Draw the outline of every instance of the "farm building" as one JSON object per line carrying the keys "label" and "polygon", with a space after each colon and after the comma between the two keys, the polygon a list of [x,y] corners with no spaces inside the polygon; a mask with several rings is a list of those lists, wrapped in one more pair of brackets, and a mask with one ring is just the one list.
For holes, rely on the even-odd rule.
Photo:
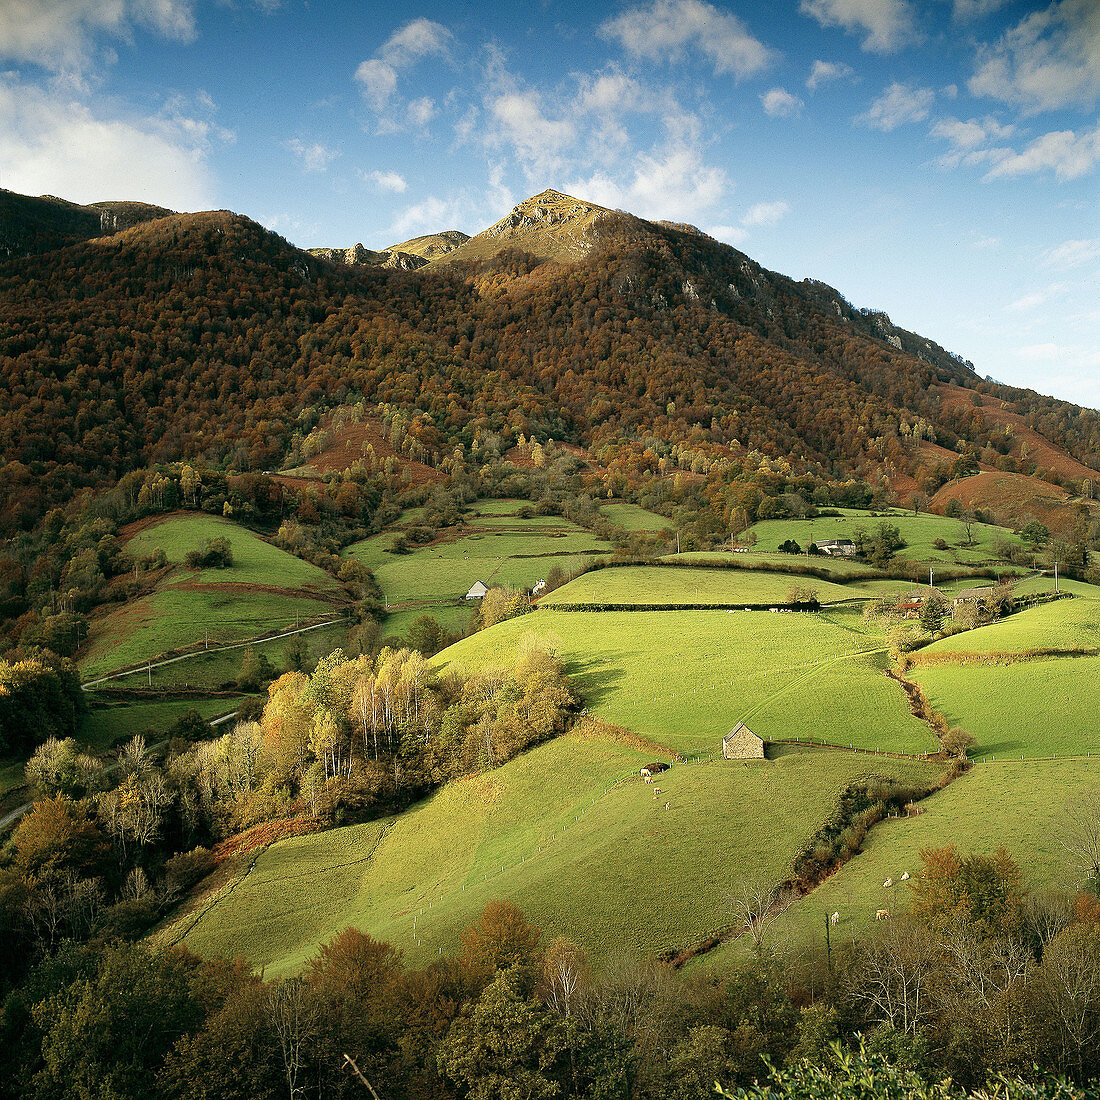
{"label": "farm building", "polygon": [[911,590],[900,597],[898,605],[898,612],[905,618],[917,618],[925,600],[931,595],[935,595],[945,599],[942,592],[930,586],[921,586],[923,587]]}
{"label": "farm building", "polygon": [[642,778],[648,781],[653,777],[667,770],[670,766],[662,762],[658,761],[647,764],[640,769],[640,774]]}
{"label": "farm building", "polygon": [[727,759],[764,759],[764,741],[749,729],[743,722],[739,722],[735,728],[723,738],[723,756]]}
{"label": "farm building", "polygon": [[1014,585],[1009,584],[1003,584],[995,586],[979,587],[964,589],[955,595],[953,602],[955,608],[967,603],[972,604],[984,611],[1003,610],[1005,606],[1012,598]]}
{"label": "farm building", "polygon": [[478,579],[472,586],[465,596],[465,600],[479,599],[483,598],[488,592],[488,588]]}
{"label": "farm building", "polygon": [[828,539],[817,541],[815,545],[820,552],[828,556],[854,556],[856,549],[853,540],[846,538]]}

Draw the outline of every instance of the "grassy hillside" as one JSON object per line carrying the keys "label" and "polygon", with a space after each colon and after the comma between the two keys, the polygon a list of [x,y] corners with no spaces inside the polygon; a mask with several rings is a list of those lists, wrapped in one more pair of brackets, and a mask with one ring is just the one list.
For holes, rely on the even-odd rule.
{"label": "grassy hillside", "polygon": [[[204,915],[182,942],[200,953],[240,954],[270,975],[296,970],[321,941],[349,923],[400,946],[411,960],[422,963],[453,946],[487,901],[504,896],[516,902],[547,935],[568,934],[602,960],[616,951],[655,952],[691,945],[729,921],[728,894],[743,880],[782,878],[798,849],[828,815],[839,788],[868,771],[907,779],[932,775],[935,766],[835,753],[789,754],[773,762],[678,765],[660,779],[661,795],[635,777],[613,783],[651,757],[608,740],[568,735],[540,747],[489,774],[449,785],[428,801],[393,820],[282,842],[260,855],[253,870]],[[193,920],[183,913],[163,935],[171,940]]]}
{"label": "grassy hillside", "polygon": [[896,751],[921,752],[939,747],[924,724],[911,716],[901,687],[886,677],[881,639],[864,633],[858,616],[709,611],[591,613],[542,610],[467,637],[432,660],[436,668],[473,668],[505,662],[518,640],[531,633],[558,650],[586,705],[599,717],[687,752],[717,750],[721,737],[741,719],[764,739],[812,738],[842,745]]}
{"label": "grassy hillside", "polygon": [[984,626],[939,640],[921,651],[920,658],[925,659],[940,654],[1016,652],[1041,648],[1100,647],[1100,601],[1087,598],[1063,599],[1019,612]]}
{"label": "grassy hillside", "polygon": [[[824,915],[839,912],[841,922],[833,931],[833,946],[865,935],[873,926],[876,909],[886,908],[896,912],[908,904],[909,887],[899,881],[905,871],[915,876],[921,866],[920,849],[956,844],[962,852],[990,853],[1002,844],[1025,869],[1026,884],[1034,891],[1056,887],[1073,890],[1080,880],[1061,842],[1068,824],[1068,808],[1073,800],[1100,783],[1100,761],[1058,760],[977,764],[972,770],[920,804],[926,811],[917,818],[888,820],[873,828],[863,852],[791,908],[776,933],[789,938],[792,948],[811,943],[824,946]],[[709,957],[706,965],[719,965],[728,954],[741,948],[732,944]],[[890,877],[899,885],[887,889],[882,884]]]}
{"label": "grassy hillside", "polygon": [[[882,521],[898,528],[907,546],[897,554],[901,558],[917,561],[966,563],[988,560],[996,557],[994,546],[1003,540],[1022,546],[1022,541],[1008,529],[982,524],[973,524],[971,532],[975,544],[967,547],[965,527],[961,520],[925,513],[915,514],[894,509],[873,515],[867,512],[843,509],[841,517],[821,517],[811,520],[769,520],[758,522],[751,529],[756,538],[755,548],[760,551],[774,551],[784,540],[793,539],[805,550],[814,541],[841,538],[854,538],[855,532],[861,529],[871,535]],[[936,549],[935,539],[942,539],[949,545],[947,550]]]}
{"label": "grassy hillside", "polygon": [[346,553],[371,568],[390,603],[461,601],[475,580],[529,588],[555,565],[569,571],[599,555],[611,553],[612,547],[578,526],[555,516],[518,517],[515,513],[528,502],[516,501],[481,501],[462,533],[426,546],[410,546],[411,553],[395,554],[390,552],[399,533],[385,532],[349,546]]}
{"label": "grassy hillside", "polygon": [[[159,546],[176,568],[164,576],[151,593],[122,605],[115,605],[91,620],[89,637],[79,662],[82,675],[88,679],[200,641],[233,642],[320,618],[338,616],[337,602],[344,594],[335,580],[322,570],[270,544],[244,528],[222,518],[198,514],[172,515],[135,533],[125,546],[135,556],[147,556]],[[183,565],[186,555],[204,539],[226,537],[233,548],[233,565],[223,569],[190,569]],[[159,673],[161,684],[188,682],[194,667],[185,661]],[[239,667],[240,654],[216,658],[216,667],[198,682],[221,682],[226,667]]]}
{"label": "grassy hillside", "polygon": [[977,738],[971,756],[1026,757],[1100,752],[1100,693],[1093,688],[1100,673],[1100,657],[1019,661],[1009,664],[952,664],[913,668],[908,674],[920,682],[935,707],[945,715],[950,723],[961,725]]}
{"label": "grassy hillside", "polygon": [[638,531],[656,533],[666,529],[671,530],[674,526],[673,521],[667,517],[647,510],[638,505],[625,502],[616,502],[602,505],[600,511],[607,519],[628,531]]}
{"label": "grassy hillside", "polygon": [[[667,566],[626,566],[590,572],[542,598],[539,603],[546,606],[591,603],[632,604],[706,604],[785,603],[793,586],[813,588],[821,604],[835,603],[878,593],[877,586],[854,583],[850,586],[787,573],[741,569],[713,569]],[[903,581],[879,582],[891,591],[900,591],[908,587]]]}
{"label": "grassy hillside", "polygon": [[212,583],[257,584],[290,588],[310,589],[318,593],[338,593],[339,587],[333,578],[323,570],[268,543],[249,530],[221,517],[190,513],[169,516],[136,532],[126,543],[127,552],[137,557],[150,555],[158,546],[164,550],[169,562],[183,565],[187,553],[197,548],[202,539],[227,538],[233,550],[233,565],[228,569],[206,569],[194,571],[189,578],[196,583]]}

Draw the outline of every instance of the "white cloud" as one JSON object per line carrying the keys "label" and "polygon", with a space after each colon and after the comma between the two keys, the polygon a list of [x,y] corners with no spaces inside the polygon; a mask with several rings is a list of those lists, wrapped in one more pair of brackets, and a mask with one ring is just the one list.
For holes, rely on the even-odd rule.
{"label": "white cloud", "polygon": [[418,18],[405,25],[391,36],[378,52],[378,56],[397,68],[408,67],[420,59],[433,56],[448,56],[452,39],[450,31],[440,24],[424,18]]}
{"label": "white cloud", "polygon": [[307,143],[297,138],[293,138],[283,143],[283,147],[295,157],[306,172],[323,172],[340,155],[338,151],[332,150],[317,142]]}
{"label": "white cloud", "polygon": [[1013,312],[1028,312],[1046,304],[1052,300],[1062,296],[1067,288],[1063,284],[1054,284],[1034,290],[1013,301],[1005,306],[1006,310]]}
{"label": "white cloud", "polygon": [[994,98],[1036,112],[1075,106],[1091,107],[1100,95],[1100,4],[1095,0],[1055,0],[1041,10],[1031,13],[1004,34],[997,43],[979,49],[976,72],[967,84],[972,94]]}
{"label": "white cloud", "polygon": [[59,195],[80,203],[114,200],[138,200],[182,210],[208,209],[213,203],[214,186],[205,158],[212,135],[199,119],[193,127],[184,116],[123,119],[106,117],[58,93],[49,93],[9,75],[0,77],[0,161],[3,187],[22,193]]}
{"label": "white cloud", "polygon": [[849,33],[865,35],[861,44],[863,51],[882,53],[893,52],[918,39],[913,10],[908,0],[802,0],[799,11],[814,18],[824,26],[839,26]]}
{"label": "white cloud", "polygon": [[399,173],[392,171],[386,171],[372,170],[359,173],[364,180],[374,185],[380,190],[395,193],[404,193],[407,189],[407,182]]}
{"label": "white cloud", "polygon": [[770,66],[778,55],[751,34],[739,18],[701,0],[655,0],[651,5],[633,8],[602,24],[599,31],[602,37],[616,40],[633,56],[676,64],[690,51],[696,52],[713,64],[715,74],[731,74],[739,78],[751,76]]}
{"label": "white cloud", "polygon": [[953,15],[958,20],[966,22],[973,21],[994,13],[1007,5],[1012,0],[953,0]]}
{"label": "white cloud", "polygon": [[427,57],[449,57],[453,39],[450,31],[440,24],[420,17],[401,27],[375,53],[372,57],[361,62],[355,71],[354,78],[361,86],[364,95],[378,111],[382,111],[396,91],[399,74]]}
{"label": "white cloud", "polygon": [[811,91],[815,91],[822,85],[830,82],[847,79],[854,75],[854,70],[844,62],[828,62],[819,59],[814,61],[811,71],[806,81],[806,87]]}
{"label": "white cloud", "polygon": [[721,241],[737,246],[745,242],[749,235],[745,229],[737,226],[716,225],[707,228],[706,232],[711,236]]}
{"label": "white cloud", "polygon": [[716,206],[726,194],[728,181],[723,168],[705,164],[696,149],[682,148],[659,154],[640,154],[634,159],[631,177],[625,181],[613,178],[605,172],[596,172],[586,179],[578,178],[564,185],[568,192],[605,206],[624,209],[643,217],[679,221],[695,221]]}
{"label": "white cloud", "polygon": [[989,117],[980,120],[972,118],[965,121],[952,117],[948,117],[937,121],[930,132],[932,136],[949,142],[956,151],[970,151],[985,145],[994,140],[1005,140],[1013,135],[1015,128],[1010,125],[1002,125],[995,120]]}
{"label": "white cloud", "polygon": [[1068,240],[1044,253],[1043,260],[1049,266],[1057,268],[1068,269],[1082,266],[1100,258],[1100,238]]}
{"label": "white cloud", "polygon": [[410,122],[418,127],[425,127],[437,114],[436,104],[430,97],[421,97],[410,101],[407,105],[406,111]]}
{"label": "white cloud", "polygon": [[1067,350],[1052,341],[1040,344],[1024,346],[1015,349],[1014,353],[1021,358],[1033,361],[1050,362],[1066,357]]}
{"label": "white cloud", "polygon": [[895,82],[889,86],[879,98],[874,101],[868,111],[857,117],[856,121],[878,130],[891,131],[904,124],[919,122],[927,118],[935,99],[935,93],[930,88],[914,87]]}
{"label": "white cloud", "polygon": [[138,26],[165,37],[186,42],[195,38],[194,0],[4,0],[0,5],[0,56],[41,65],[55,71],[80,71],[91,62],[96,37],[103,35],[127,39]]}
{"label": "white cloud", "polygon": [[776,87],[761,95],[760,99],[765,113],[772,117],[790,117],[801,112],[804,105],[803,100],[781,88]]}
{"label": "white cloud", "polygon": [[562,151],[575,139],[575,130],[569,119],[550,119],[543,113],[540,96],[534,90],[521,91],[508,91],[495,95],[487,101],[486,106],[495,129],[489,137],[490,143],[508,143],[532,171],[544,171],[557,166]]}
{"label": "white cloud", "polygon": [[614,70],[597,76],[584,76],[580,78],[576,106],[579,111],[600,115],[617,114],[637,108],[646,99],[639,81]]}
{"label": "white cloud", "polygon": [[774,226],[789,212],[790,208],[787,202],[780,200],[771,202],[757,203],[750,208],[741,220],[741,225],[746,228],[767,227]]}
{"label": "white cloud", "polygon": [[990,150],[986,158],[994,162],[985,179],[993,179],[1051,172],[1061,181],[1080,178],[1093,170],[1100,161],[1100,123],[1095,129],[1078,134],[1070,130],[1049,132],[1035,139],[1019,152],[1001,149]]}
{"label": "white cloud", "polygon": [[382,109],[396,90],[397,74],[393,66],[377,57],[363,61],[356,70],[354,78],[362,87],[363,93],[378,110]]}
{"label": "white cloud", "polygon": [[399,213],[390,230],[391,234],[398,239],[404,239],[416,235],[420,230],[440,231],[454,223],[455,204],[432,196],[406,208]]}

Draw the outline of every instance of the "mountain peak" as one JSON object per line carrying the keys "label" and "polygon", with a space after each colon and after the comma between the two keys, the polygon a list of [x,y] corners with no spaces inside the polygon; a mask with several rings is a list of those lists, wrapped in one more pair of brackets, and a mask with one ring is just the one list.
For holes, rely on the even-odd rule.
{"label": "mountain peak", "polygon": [[598,205],[549,188],[520,202],[503,218],[443,258],[443,263],[455,260],[484,260],[510,246],[522,249],[541,259],[570,262],[588,255],[600,237],[599,224],[608,219],[624,216]]}

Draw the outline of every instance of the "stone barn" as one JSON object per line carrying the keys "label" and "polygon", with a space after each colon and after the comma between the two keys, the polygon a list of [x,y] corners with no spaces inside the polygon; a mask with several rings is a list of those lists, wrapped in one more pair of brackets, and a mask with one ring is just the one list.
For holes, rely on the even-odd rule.
{"label": "stone barn", "polygon": [[723,738],[722,746],[724,759],[764,759],[764,741],[749,729],[743,722],[739,722],[735,728]]}

